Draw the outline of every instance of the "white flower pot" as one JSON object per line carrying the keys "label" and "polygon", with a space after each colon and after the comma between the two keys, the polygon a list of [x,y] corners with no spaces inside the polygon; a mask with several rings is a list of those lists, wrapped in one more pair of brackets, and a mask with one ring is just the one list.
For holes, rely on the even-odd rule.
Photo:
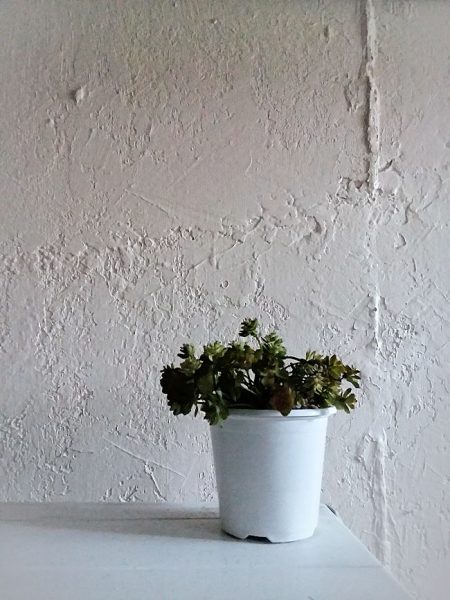
{"label": "white flower pot", "polygon": [[307,538],[313,535],[318,521],[327,424],[328,417],[336,412],[335,407],[324,409],[308,409],[294,410],[286,417],[273,410],[257,410],[235,409],[231,411],[229,417],[211,429],[222,529],[233,536],[243,539],[249,536],[265,537],[272,542],[286,542]]}

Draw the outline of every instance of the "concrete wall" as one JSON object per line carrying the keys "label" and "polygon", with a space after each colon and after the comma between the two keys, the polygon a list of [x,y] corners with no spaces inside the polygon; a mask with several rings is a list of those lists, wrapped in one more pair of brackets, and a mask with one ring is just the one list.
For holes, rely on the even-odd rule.
{"label": "concrete wall", "polygon": [[268,327],[276,326],[297,354],[311,347],[335,352],[364,370],[362,404],[353,416],[337,415],[331,426],[323,496],[372,550],[421,599],[448,599],[450,530],[449,399],[449,168],[450,122],[448,109],[449,3],[445,1],[239,1],[185,0],[133,1],[5,0],[0,4],[0,205],[0,499],[5,500],[54,501],[195,502],[215,499],[208,430],[201,420],[171,418],[158,388],[159,369],[187,338],[197,342],[234,334],[242,317],[258,315]]}

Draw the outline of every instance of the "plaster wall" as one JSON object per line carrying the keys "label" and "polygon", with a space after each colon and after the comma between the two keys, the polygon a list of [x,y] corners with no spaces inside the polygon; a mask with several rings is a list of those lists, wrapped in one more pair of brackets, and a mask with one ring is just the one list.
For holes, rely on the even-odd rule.
{"label": "plaster wall", "polygon": [[334,352],[363,369],[362,404],[352,416],[338,415],[331,423],[323,494],[355,532],[419,599],[448,599],[450,534],[449,387],[449,168],[450,122],[448,115],[449,2],[442,1],[336,1],[298,2],[182,0],[133,1],[4,0],[0,5],[0,500],[18,501],[208,502],[215,499],[208,429],[201,420],[171,418],[158,389],[159,369],[187,338],[195,342],[233,336],[243,316],[260,316],[265,325],[278,328],[296,354],[311,348]]}

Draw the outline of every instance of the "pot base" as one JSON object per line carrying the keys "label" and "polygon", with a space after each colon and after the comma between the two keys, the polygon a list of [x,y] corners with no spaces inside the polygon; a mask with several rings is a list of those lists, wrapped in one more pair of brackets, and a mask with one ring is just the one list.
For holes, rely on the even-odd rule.
{"label": "pot base", "polygon": [[221,524],[221,529],[227,534],[235,538],[242,540],[251,539],[259,541],[266,541],[270,543],[288,543],[307,539],[313,536],[315,529],[311,529],[288,534],[289,535],[283,535],[275,532],[263,535],[259,532],[258,534],[250,532],[247,530],[238,530],[228,526]]}

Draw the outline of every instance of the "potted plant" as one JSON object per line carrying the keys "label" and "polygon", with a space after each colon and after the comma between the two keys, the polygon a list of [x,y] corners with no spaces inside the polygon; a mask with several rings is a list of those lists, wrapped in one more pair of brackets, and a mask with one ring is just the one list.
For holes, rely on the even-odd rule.
{"label": "potted plant", "polygon": [[293,541],[313,536],[318,518],[327,424],[328,417],[338,410],[349,412],[355,407],[356,399],[351,386],[344,389],[344,382],[359,388],[360,371],[342,363],[336,356],[325,356],[309,351],[303,359],[288,355],[282,340],[275,331],[262,336],[256,318],[242,321],[240,332],[241,340],[226,345],[216,342],[206,345],[198,356],[192,344],[183,345],[178,356],[182,359],[179,366],[169,365],[162,368],[161,385],[174,415],[202,412],[210,425],[219,498],[221,522],[223,530],[241,539],[251,536],[265,537],[273,542]]}

